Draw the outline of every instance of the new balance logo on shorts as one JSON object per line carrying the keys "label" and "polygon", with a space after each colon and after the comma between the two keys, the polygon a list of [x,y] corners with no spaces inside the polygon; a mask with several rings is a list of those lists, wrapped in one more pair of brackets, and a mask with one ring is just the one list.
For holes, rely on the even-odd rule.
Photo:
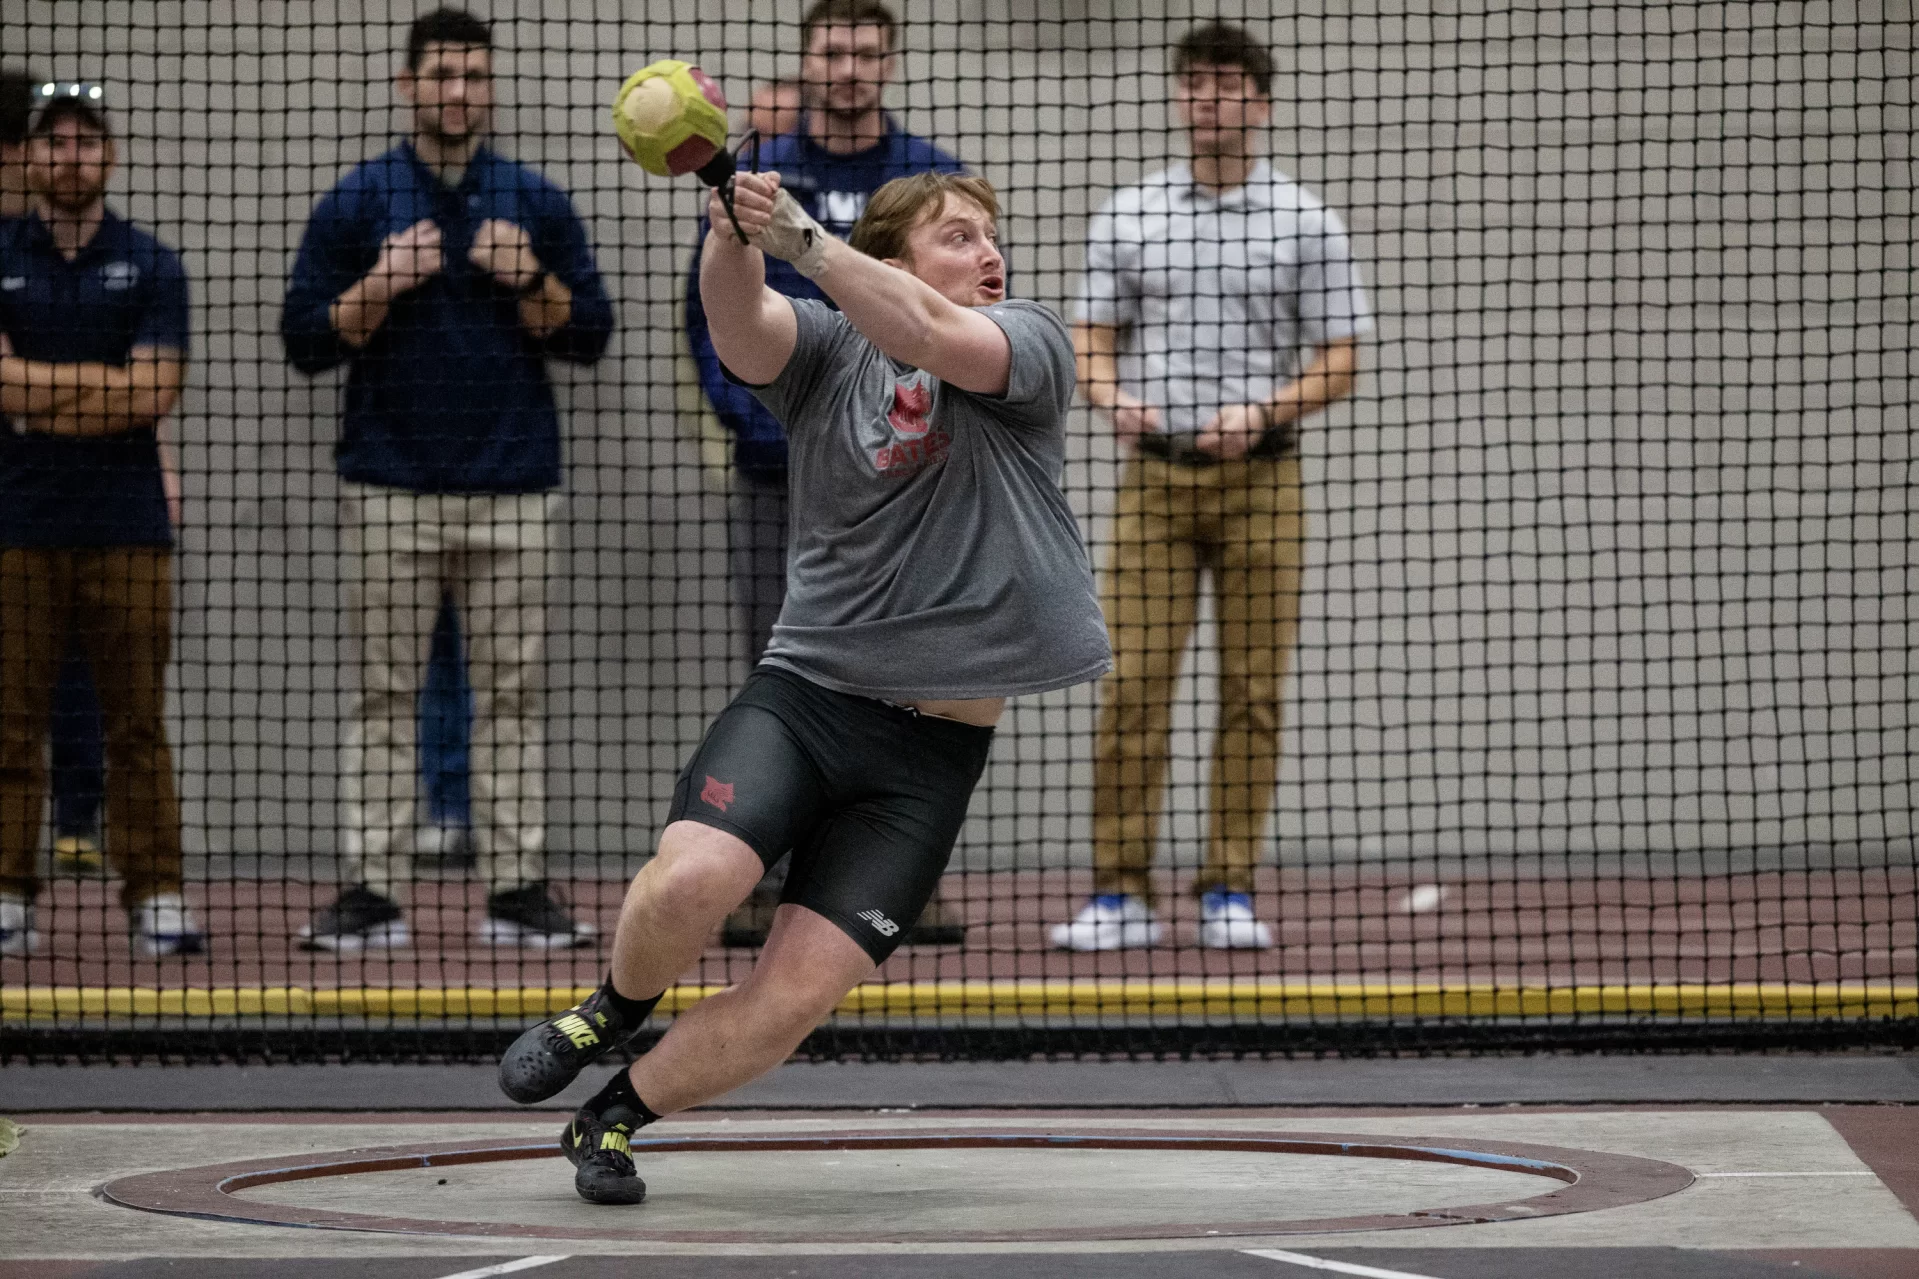
{"label": "new balance logo on shorts", "polygon": [[709,775],[705,779],[705,783],[700,797],[703,802],[724,812],[735,798],[735,791],[733,783],[723,783]]}
{"label": "new balance logo on shorts", "polygon": [[891,937],[899,931],[899,925],[885,916],[882,912],[876,909],[871,909],[857,913],[858,917],[868,922],[884,936]]}

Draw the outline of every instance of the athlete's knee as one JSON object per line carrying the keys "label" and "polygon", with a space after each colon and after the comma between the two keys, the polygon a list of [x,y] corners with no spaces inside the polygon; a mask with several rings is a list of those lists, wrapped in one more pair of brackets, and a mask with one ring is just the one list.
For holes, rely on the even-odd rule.
{"label": "athlete's knee", "polygon": [[716,828],[687,820],[670,824],[662,835],[656,856],[641,873],[640,879],[656,907],[682,917],[701,916],[729,911],[756,883],[764,871],[759,856],[743,839]]}

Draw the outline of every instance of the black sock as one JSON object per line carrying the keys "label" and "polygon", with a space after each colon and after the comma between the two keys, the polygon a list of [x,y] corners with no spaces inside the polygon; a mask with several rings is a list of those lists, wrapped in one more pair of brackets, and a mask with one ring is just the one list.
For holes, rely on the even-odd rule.
{"label": "black sock", "polygon": [[605,1122],[624,1122],[633,1131],[659,1120],[661,1116],[651,1110],[633,1089],[628,1069],[622,1067],[595,1096],[586,1103],[586,1108]]}
{"label": "black sock", "polygon": [[663,997],[664,993],[645,999],[633,999],[619,993],[610,974],[601,988],[607,1002],[620,1017],[623,1024],[628,1030],[635,1029],[644,1022]]}

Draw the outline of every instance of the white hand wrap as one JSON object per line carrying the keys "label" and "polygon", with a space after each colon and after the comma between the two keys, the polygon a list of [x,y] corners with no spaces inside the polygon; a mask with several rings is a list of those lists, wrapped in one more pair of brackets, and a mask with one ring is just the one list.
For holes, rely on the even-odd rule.
{"label": "white hand wrap", "polygon": [[817,279],[827,271],[826,250],[831,236],[822,226],[803,210],[788,192],[781,190],[777,197],[770,224],[761,235],[758,246],[763,252],[791,263],[800,274],[809,279]]}

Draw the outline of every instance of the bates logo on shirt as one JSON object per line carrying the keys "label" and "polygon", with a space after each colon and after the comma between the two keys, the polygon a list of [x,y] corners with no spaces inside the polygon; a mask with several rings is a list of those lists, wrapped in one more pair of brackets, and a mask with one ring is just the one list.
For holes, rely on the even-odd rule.
{"label": "bates logo on shirt", "polygon": [[703,802],[725,813],[735,797],[735,789],[733,783],[722,783],[708,774],[700,797]]}
{"label": "bates logo on shirt", "polygon": [[951,439],[947,433],[932,429],[929,416],[932,405],[932,392],[924,383],[895,386],[894,404],[886,419],[896,437],[894,441],[875,450],[873,457],[875,468],[883,475],[911,475],[944,458],[950,449]]}

